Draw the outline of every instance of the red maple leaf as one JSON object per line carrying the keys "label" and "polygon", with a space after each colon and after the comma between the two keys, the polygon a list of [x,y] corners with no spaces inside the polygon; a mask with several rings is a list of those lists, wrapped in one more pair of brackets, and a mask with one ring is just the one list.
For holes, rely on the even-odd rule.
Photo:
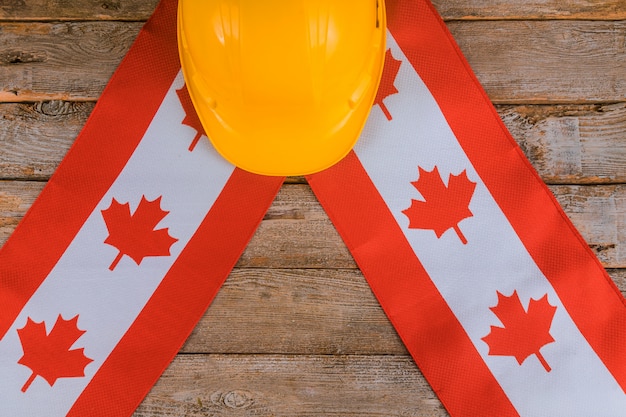
{"label": "red maple leaf", "polygon": [[153,230],[157,225],[169,212],[160,208],[161,196],[153,201],[149,201],[143,196],[135,212],[131,215],[129,203],[120,204],[114,198],[109,208],[101,211],[108,230],[109,235],[104,242],[117,248],[120,252],[108,269],[113,270],[124,255],[129,255],[138,266],[145,256],[170,256],[170,246],[178,240],[170,236],[167,228]]}
{"label": "red maple leaf", "polygon": [[545,359],[540,352],[540,348],[555,341],[549,332],[556,309],[556,307],[549,304],[547,294],[538,300],[531,299],[526,312],[516,291],[512,295],[507,297],[498,292],[498,305],[490,308],[500,320],[504,327],[491,326],[491,330],[489,334],[481,339],[489,345],[489,355],[514,356],[520,366],[529,355],[536,355],[540,362],[549,373],[551,369]]}
{"label": "red maple leaf", "polygon": [[204,128],[200,120],[194,107],[186,85],[186,84],[180,89],[176,90],[180,102],[187,116],[183,119],[182,123],[195,129],[197,133],[189,147],[189,151],[193,151],[198,142],[203,135],[206,135]]}
{"label": "red maple leaf", "polygon": [[468,206],[473,194],[476,184],[469,180],[465,171],[458,175],[450,175],[447,187],[443,182],[436,166],[431,172],[426,171],[419,167],[419,177],[417,181],[411,183],[420,193],[425,201],[412,199],[411,206],[402,211],[409,219],[409,228],[420,229],[431,229],[435,231],[437,237],[439,238],[449,229],[453,227],[463,244],[467,244],[467,240],[459,228],[458,222],[473,215]]}
{"label": "red maple leaf", "polygon": [[385,56],[385,60],[380,84],[373,104],[378,104],[388,120],[392,120],[392,117],[389,111],[382,101],[390,95],[398,93],[398,91],[394,84],[398,72],[401,65],[402,61],[396,59],[392,56],[391,49],[387,49]]}
{"label": "red maple leaf", "polygon": [[19,364],[26,366],[32,370],[32,374],[21,389],[25,393],[38,374],[44,378],[52,388],[58,378],[85,377],[84,368],[94,360],[84,356],[84,348],[70,350],[72,345],[86,332],[77,328],[78,315],[70,320],[65,320],[59,315],[51,331],[47,334],[45,322],[36,323],[29,317],[25,326],[17,330],[22,346],[24,354],[19,360]]}

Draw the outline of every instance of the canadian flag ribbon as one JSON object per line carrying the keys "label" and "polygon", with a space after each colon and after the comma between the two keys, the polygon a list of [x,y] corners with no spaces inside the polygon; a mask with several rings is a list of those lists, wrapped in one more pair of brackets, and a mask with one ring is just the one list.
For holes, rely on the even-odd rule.
{"label": "canadian flag ribbon", "polygon": [[211,147],[208,140],[197,141],[197,136],[204,133],[195,121],[180,70],[176,38],[176,0],[162,0],[105,89],[85,127],[35,203],[0,252],[0,391],[1,395],[0,416],[130,416],[186,340],[241,255],[283,182],[283,178],[262,177],[239,170],[222,159]]}
{"label": "canadian flag ribbon", "polygon": [[[510,136],[429,0],[387,0],[388,32],[386,62],[381,86],[365,129],[355,148],[340,164],[306,178],[347,245],[409,352],[452,416],[623,416],[626,409],[626,307],[622,296]],[[79,137],[17,229],[0,251],[0,390],[3,410],[17,416],[130,416],[183,344],[232,269],[280,188],[284,178],[253,175],[226,163],[211,146],[192,108],[180,69],[176,41],[176,0],[162,0],[107,86]]]}
{"label": "canadian flag ribbon", "polygon": [[426,0],[393,0],[387,2],[388,33],[386,66],[378,96],[360,140],[348,157],[330,169],[306,178],[346,243],[372,289],[414,359],[452,416],[622,416],[626,409],[626,310],[624,299],[509,134],[434,7]]}

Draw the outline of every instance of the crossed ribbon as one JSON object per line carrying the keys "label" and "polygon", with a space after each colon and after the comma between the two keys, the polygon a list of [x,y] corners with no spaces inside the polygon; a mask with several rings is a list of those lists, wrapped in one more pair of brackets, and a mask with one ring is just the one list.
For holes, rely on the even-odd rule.
{"label": "crossed ribbon", "polygon": [[[557,384],[541,385],[575,369],[580,362],[562,353],[576,350],[576,356],[595,364],[568,386],[583,387],[593,381],[585,402],[594,410],[623,409],[626,380],[626,317],[623,299],[509,135],[434,8],[427,0],[387,0],[389,46],[383,83],[373,112],[356,149],[334,167],[306,179],[344,240],[373,291],[414,360],[452,416],[532,416],[537,408],[558,410],[563,403]],[[16,373],[0,384],[10,409],[36,413],[38,405],[29,400],[28,394],[49,395],[62,416],[130,416],[170,362],[225,281],[283,183],[283,178],[257,176],[230,166],[211,150],[189,102],[180,73],[176,41],[176,0],[162,0],[111,80],[79,137],[17,230],[0,251],[0,350],[6,353],[6,373]],[[168,191],[146,191],[141,188],[172,175]],[[106,310],[119,313],[119,327],[97,312]],[[175,211],[170,193],[187,193]],[[107,250],[108,260],[83,256]],[[194,132],[182,148],[184,128]],[[137,295],[123,289],[129,282],[136,287]],[[528,390],[538,399],[525,401]],[[57,310],[75,312],[67,318]],[[77,280],[77,271],[89,278]]]}

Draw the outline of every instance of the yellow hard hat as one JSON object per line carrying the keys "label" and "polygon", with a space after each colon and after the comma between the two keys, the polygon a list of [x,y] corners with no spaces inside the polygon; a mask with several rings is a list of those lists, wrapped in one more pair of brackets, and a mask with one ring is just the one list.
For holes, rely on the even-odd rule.
{"label": "yellow hard hat", "polygon": [[384,62],[386,28],[384,0],[179,0],[178,19],[178,40],[182,69],[192,101],[204,128],[217,151],[233,164],[250,172],[267,175],[303,175],[321,171],[342,159],[357,141],[375,98]]}

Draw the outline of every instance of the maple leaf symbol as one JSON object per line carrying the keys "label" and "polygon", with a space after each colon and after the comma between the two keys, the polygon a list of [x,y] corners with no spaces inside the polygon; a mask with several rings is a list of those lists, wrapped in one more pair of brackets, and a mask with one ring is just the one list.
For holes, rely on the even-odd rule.
{"label": "maple leaf symbol", "polygon": [[389,121],[393,119],[389,111],[383,102],[384,99],[391,95],[398,93],[398,91],[394,84],[398,72],[402,62],[401,60],[397,60],[392,56],[391,49],[387,49],[385,56],[385,60],[380,84],[373,104],[378,104]]}
{"label": "maple leaf symbol", "polygon": [[117,248],[120,252],[108,269],[113,270],[124,255],[129,255],[138,266],[145,256],[170,256],[170,246],[178,240],[170,236],[167,228],[153,230],[157,225],[169,212],[160,208],[161,196],[153,201],[149,201],[143,196],[135,212],[131,215],[129,203],[121,204],[113,198],[110,207],[101,211],[108,230],[109,235],[104,242]]}
{"label": "maple leaf symbol", "polygon": [[58,378],[85,377],[84,368],[94,360],[84,356],[84,348],[70,350],[71,346],[86,332],[77,328],[78,315],[70,320],[65,320],[59,315],[51,331],[47,335],[45,322],[36,323],[29,317],[25,326],[17,330],[24,353],[17,363],[26,366],[32,370],[32,374],[20,391],[26,392],[37,375],[43,377],[48,383],[52,387]]}
{"label": "maple leaf symbol", "polygon": [[489,355],[514,356],[520,366],[529,355],[535,354],[548,373],[552,370],[540,352],[540,348],[555,341],[549,332],[556,309],[556,307],[549,304],[547,294],[538,300],[531,299],[526,312],[515,290],[512,295],[508,297],[498,292],[498,305],[490,308],[505,327],[492,326],[489,334],[481,339],[489,345]]}
{"label": "maple leaf symbol", "polygon": [[409,219],[409,228],[418,229],[432,229],[439,239],[444,232],[451,228],[455,230],[463,244],[467,244],[467,240],[461,231],[458,225],[460,221],[473,215],[468,206],[473,195],[476,184],[469,180],[465,170],[460,175],[450,175],[447,187],[443,182],[436,166],[430,173],[419,167],[419,176],[418,180],[410,183],[420,192],[425,201],[412,199],[411,206],[402,211]]}
{"label": "maple leaf symbol", "polygon": [[195,129],[197,133],[189,147],[189,151],[193,151],[202,136],[206,134],[202,124],[193,105],[192,101],[187,88],[186,84],[180,89],[176,90],[180,102],[187,116],[183,119],[182,123]]}

